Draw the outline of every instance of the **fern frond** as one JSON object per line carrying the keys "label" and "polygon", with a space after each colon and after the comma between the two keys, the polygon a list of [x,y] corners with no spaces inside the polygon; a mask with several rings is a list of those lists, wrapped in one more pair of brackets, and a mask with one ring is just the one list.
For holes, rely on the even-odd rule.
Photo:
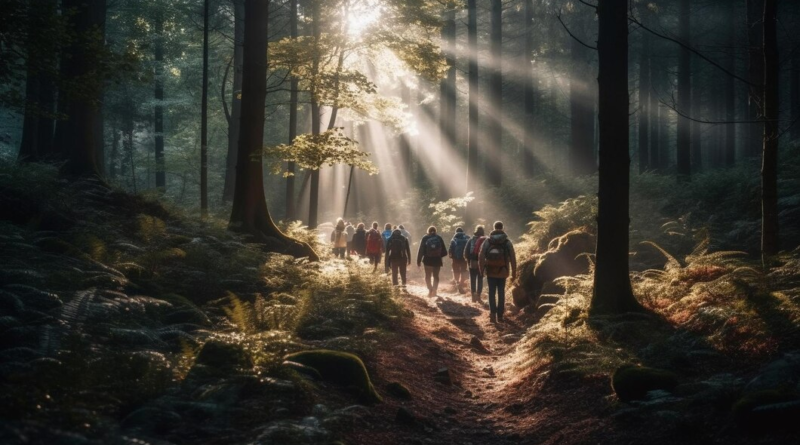
{"label": "fern frond", "polygon": [[670,254],[664,249],[654,242],[650,241],[642,241],[641,244],[649,245],[657,250],[664,255],[667,261],[665,268],[667,270],[673,269],[677,269],[681,268],[681,263],[675,257]]}

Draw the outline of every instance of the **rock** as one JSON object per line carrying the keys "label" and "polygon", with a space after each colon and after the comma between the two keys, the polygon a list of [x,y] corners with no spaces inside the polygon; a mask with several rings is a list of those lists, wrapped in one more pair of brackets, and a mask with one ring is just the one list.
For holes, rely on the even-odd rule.
{"label": "rock", "polygon": [[330,409],[326,406],[323,404],[315,404],[312,408],[312,415],[319,417],[323,417],[329,414],[330,414]]}
{"label": "rock", "polygon": [[453,381],[450,373],[448,368],[440,368],[434,375],[434,380],[439,383],[446,385],[452,385]]}
{"label": "rock", "polygon": [[287,355],[286,360],[308,366],[317,370],[323,379],[334,383],[353,388],[363,403],[377,403],[382,401],[381,397],[375,390],[368,373],[361,359],[356,355],[344,352],[320,349],[300,352]]}
{"label": "rock", "polygon": [[306,376],[311,378],[315,380],[322,380],[321,374],[315,369],[311,367],[295,362],[286,360],[281,364],[284,366]]}
{"label": "rock", "polygon": [[412,397],[410,392],[408,388],[398,382],[391,382],[386,385],[386,391],[392,396],[399,399],[404,400],[410,400]]}
{"label": "rock", "polygon": [[486,366],[488,367],[483,368],[483,372],[490,376],[494,377],[495,375],[495,373],[492,367],[490,366]]}
{"label": "rock", "polygon": [[789,429],[796,430],[800,428],[797,419],[800,414],[800,397],[790,392],[774,390],[767,390],[749,393],[736,402],[733,407],[734,418],[738,424],[748,429],[758,431],[785,430]]}
{"label": "rock", "polygon": [[783,357],[768,364],[760,370],[759,374],[744,387],[746,392],[753,392],[771,390],[776,390],[780,388],[796,386],[800,381],[800,351],[794,351],[784,355]]}
{"label": "rock", "polygon": [[483,353],[488,353],[489,351],[488,350],[477,336],[473,336],[470,341],[470,346],[476,350]]}
{"label": "rock", "polygon": [[649,391],[658,390],[663,390],[672,391],[677,386],[678,382],[677,376],[670,371],[633,365],[623,365],[616,370],[612,376],[612,387],[620,400],[627,402],[634,400],[640,400],[644,399]]}
{"label": "rock", "polygon": [[400,424],[407,425],[415,425],[417,422],[416,416],[406,407],[400,407],[396,414],[395,421]]}
{"label": "rock", "polygon": [[506,334],[501,337],[501,340],[506,344],[511,344],[515,343],[520,340],[522,336],[518,334]]}
{"label": "rock", "polygon": [[467,398],[473,398],[473,394],[472,391],[468,390],[466,392],[465,390],[464,397]]}

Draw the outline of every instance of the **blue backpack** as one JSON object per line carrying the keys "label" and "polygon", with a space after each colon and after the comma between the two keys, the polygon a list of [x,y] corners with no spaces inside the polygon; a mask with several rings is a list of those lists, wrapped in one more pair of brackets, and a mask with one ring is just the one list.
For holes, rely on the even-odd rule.
{"label": "blue backpack", "polygon": [[451,253],[454,259],[460,260],[464,258],[464,252],[467,244],[469,240],[469,238],[465,236],[454,236],[455,246]]}
{"label": "blue backpack", "polygon": [[439,258],[445,256],[445,252],[443,243],[441,238],[437,235],[433,235],[425,241],[425,249],[424,256],[430,258]]}

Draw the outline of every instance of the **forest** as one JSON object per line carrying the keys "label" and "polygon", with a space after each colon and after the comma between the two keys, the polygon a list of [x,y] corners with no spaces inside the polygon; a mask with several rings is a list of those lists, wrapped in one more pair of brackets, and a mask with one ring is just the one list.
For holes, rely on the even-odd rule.
{"label": "forest", "polygon": [[800,441],[800,86],[800,4],[787,0],[0,0],[0,444],[246,444],[263,445],[478,444],[788,444]]}

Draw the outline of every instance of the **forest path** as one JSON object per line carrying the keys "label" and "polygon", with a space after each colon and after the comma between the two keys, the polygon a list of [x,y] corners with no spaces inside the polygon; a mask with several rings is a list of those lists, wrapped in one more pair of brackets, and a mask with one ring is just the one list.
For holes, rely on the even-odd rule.
{"label": "forest path", "polygon": [[[459,294],[455,285],[442,279],[437,297],[429,297],[424,283],[412,279],[405,290],[399,290],[404,305],[415,314],[413,319],[399,328],[388,344],[379,346],[372,378],[379,392],[385,395],[384,402],[372,408],[364,420],[366,424],[356,429],[350,438],[353,443],[386,445],[395,443],[468,444],[475,443],[508,444],[519,443],[522,431],[529,431],[535,419],[524,416],[516,409],[522,401],[516,394],[519,388],[514,367],[514,344],[526,329],[506,316],[506,321],[497,324],[491,323],[485,293],[482,304],[472,302],[469,293]],[[400,400],[388,394],[386,384],[399,381],[413,394],[411,400]],[[416,418],[410,421],[397,414],[403,407]],[[441,375],[444,368],[451,381]],[[449,275],[444,268],[441,275]]]}

